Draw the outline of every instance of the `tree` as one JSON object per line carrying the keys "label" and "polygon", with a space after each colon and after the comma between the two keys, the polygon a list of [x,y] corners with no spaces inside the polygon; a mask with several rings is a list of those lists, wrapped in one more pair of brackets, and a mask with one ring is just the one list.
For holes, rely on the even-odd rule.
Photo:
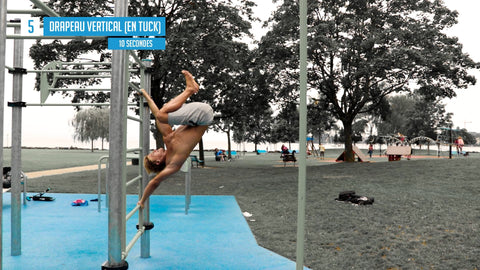
{"label": "tree", "polygon": [[[246,141],[259,136],[251,136],[246,133],[254,132],[246,127],[254,119],[263,119],[268,118],[271,113],[270,106],[271,94],[265,86],[264,76],[259,72],[258,65],[255,58],[255,52],[250,50],[245,46],[239,47],[235,57],[243,58],[241,61],[236,60],[237,63],[235,69],[230,69],[229,73],[222,76],[226,77],[217,81],[218,89],[214,97],[216,111],[221,113],[222,117],[220,117],[214,126],[217,131],[225,132],[227,135],[229,155],[231,145],[230,136],[233,132],[233,139],[238,143]],[[262,136],[267,136],[270,134],[265,134]],[[261,130],[262,133],[267,130]]]}
{"label": "tree", "polygon": [[270,140],[272,142],[289,142],[289,149],[291,149],[291,143],[298,141],[299,137],[298,127],[299,125],[299,111],[296,103],[287,103],[281,108],[279,113],[274,119],[272,132]]}
{"label": "tree", "polygon": [[467,131],[465,128],[461,129],[458,126],[457,129],[458,130],[456,135],[459,136],[461,136],[465,144],[468,145],[468,144],[473,145],[477,143],[475,136]]}
{"label": "tree", "polygon": [[[240,40],[244,37],[250,35],[252,7],[254,3],[249,0],[239,0],[234,3],[230,0],[209,1],[205,0],[166,0],[162,1],[130,1],[128,15],[136,17],[166,17],[166,51],[137,51],[139,58],[152,57],[152,98],[159,107],[179,93],[184,83],[179,70],[186,69],[192,73],[200,84],[201,90],[197,95],[191,97],[192,101],[206,101],[212,103],[212,107],[216,110],[215,97],[220,96],[227,91],[235,91],[238,75],[241,71],[243,58],[246,47]],[[111,57],[111,53],[106,49],[107,45],[106,41],[102,40],[73,41],[64,43],[57,40],[50,43],[46,41],[40,41],[31,49],[30,53],[35,62],[36,68],[40,68],[49,62],[58,60],[73,61],[81,54],[94,52],[100,55],[100,59],[108,61]],[[111,1],[89,0],[70,1],[64,0],[51,0],[47,3],[62,16],[111,16],[113,12]],[[101,94],[95,95],[89,93],[75,92],[72,101],[77,102],[84,99],[94,101],[101,99],[106,100],[110,96]],[[92,84],[98,82],[94,80],[86,81],[64,81],[65,85],[72,83]],[[163,146],[161,136],[157,136],[157,148]]]}
{"label": "tree", "polygon": [[384,120],[378,126],[380,134],[384,135],[401,133],[410,139],[415,137],[424,136],[434,139],[436,138],[436,131],[439,127],[451,125],[451,114],[447,113],[445,109],[445,104],[438,102],[431,102],[426,98],[418,94],[416,95],[399,95],[390,97],[388,100],[390,107],[389,111]]}
{"label": "tree", "polygon": [[379,131],[379,134],[384,135],[395,134],[400,133],[404,134],[408,136],[406,129],[408,118],[408,113],[413,110],[414,105],[414,101],[406,95],[400,95],[396,96],[393,96],[387,99],[389,103],[389,109],[384,121],[381,122],[378,127]]}
{"label": "tree", "polygon": [[108,141],[109,129],[108,131],[109,123],[109,109],[105,108],[89,108],[91,109],[80,110],[75,114],[74,118],[71,123],[74,128],[75,128],[74,139],[83,142],[91,142],[91,150],[93,153],[93,142],[98,139],[102,139],[102,151],[103,149],[103,141],[106,140]]}
{"label": "tree", "polygon": [[319,140],[319,144],[322,143],[322,138],[325,132],[335,127],[335,122],[333,117],[330,112],[326,110],[320,106],[318,101],[315,101],[307,106],[307,113],[308,111],[307,119],[308,131],[317,136]]}
{"label": "tree", "polygon": [[[190,70],[202,87],[198,94],[191,97],[192,101],[208,101],[216,112],[222,113],[223,117],[220,121],[226,121],[220,124],[225,131],[231,128],[223,125],[230,125],[234,122],[232,114],[227,114],[228,110],[235,111],[235,104],[230,103],[227,99],[233,96],[240,87],[241,81],[238,79],[244,66],[243,61],[248,60],[246,56],[247,46],[239,41],[243,37],[248,36],[251,25],[247,19],[251,19],[250,13],[253,2],[245,0],[239,1],[237,5],[228,0],[212,1],[201,0],[197,1],[161,1],[161,6],[147,9],[138,7],[138,11],[145,17],[156,13],[167,17],[167,49],[163,51],[153,51],[153,58],[152,97],[160,107],[179,92],[178,86],[183,84],[175,70],[186,69]],[[163,146],[163,142],[157,140],[157,147]]]}
{"label": "tree", "polygon": [[[351,1],[343,0],[337,1],[328,0],[324,1],[310,1],[308,6],[309,44],[309,66],[308,75],[310,88],[319,92],[331,112],[344,124],[346,161],[354,161],[352,145],[353,124],[359,114],[373,112],[389,94],[403,92],[417,92],[432,101],[438,98],[450,98],[455,96],[455,89],[465,88],[477,80],[466,72],[477,65],[462,50],[457,38],[447,36],[444,30],[456,23],[457,13],[446,8],[441,1],[417,0],[397,0],[387,1],[369,0]],[[280,91],[291,88],[292,82],[298,72],[298,1],[285,0],[271,19],[272,28],[262,40],[260,44],[265,56],[272,55],[268,69],[273,71],[272,81],[278,80],[283,82],[276,85]],[[292,79],[286,82],[279,77]]]}
{"label": "tree", "polygon": [[272,132],[272,121],[273,123],[272,115],[273,111],[269,108],[264,110],[258,109],[254,111],[250,111],[250,114],[246,115],[245,122],[241,123],[241,126],[235,129],[234,138],[235,141],[238,142],[246,141],[254,143],[256,152],[258,144],[264,143],[270,141],[270,135]]}

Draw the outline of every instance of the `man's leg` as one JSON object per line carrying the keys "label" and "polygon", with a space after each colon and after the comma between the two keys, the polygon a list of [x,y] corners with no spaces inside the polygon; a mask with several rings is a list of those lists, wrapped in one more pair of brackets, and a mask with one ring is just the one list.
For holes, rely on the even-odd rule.
{"label": "man's leg", "polygon": [[185,78],[186,83],[186,87],[182,93],[171,100],[162,107],[161,111],[163,111],[167,113],[175,111],[179,109],[186,101],[190,96],[198,92],[199,88],[199,87],[191,73],[185,70],[181,70]]}
{"label": "man's leg", "polygon": [[157,106],[151,97],[142,89],[142,93],[145,98],[152,113],[155,117],[157,121],[161,123],[168,124],[168,113],[178,110],[186,101],[190,96],[198,92],[199,88],[198,84],[195,81],[192,75],[186,70],[181,70],[184,76],[186,81],[186,86],[184,91],[179,95],[171,100],[167,103],[159,110]]}

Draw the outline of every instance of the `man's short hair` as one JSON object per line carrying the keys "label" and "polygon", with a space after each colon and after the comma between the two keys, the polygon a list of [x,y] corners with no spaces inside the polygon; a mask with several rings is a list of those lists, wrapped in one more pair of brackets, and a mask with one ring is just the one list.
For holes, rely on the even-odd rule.
{"label": "man's short hair", "polygon": [[148,174],[153,173],[151,172],[158,173],[163,170],[166,166],[165,160],[159,164],[157,164],[148,159],[148,156],[145,156],[144,159],[144,166]]}

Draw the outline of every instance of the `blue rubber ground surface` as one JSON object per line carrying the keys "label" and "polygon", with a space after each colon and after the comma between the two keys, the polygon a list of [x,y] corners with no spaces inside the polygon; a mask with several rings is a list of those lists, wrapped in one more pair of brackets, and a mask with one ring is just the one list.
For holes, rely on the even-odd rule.
{"label": "blue rubber ground surface", "polygon": [[[151,196],[151,220],[156,227],[150,231],[151,239],[151,258],[140,258],[140,241],[132,249],[127,258],[129,269],[139,270],[144,269],[239,269],[295,269],[295,262],[278,255],[257,245],[256,241],[233,196],[193,196],[189,214],[185,215],[184,196]],[[3,269],[75,269],[82,270],[101,269],[101,265],[107,260],[108,252],[107,242],[108,236],[108,214],[104,206],[101,213],[97,213],[97,202],[89,202],[89,206],[75,207],[71,206],[71,202],[77,199],[94,200],[95,194],[49,194],[57,199],[52,202],[44,202],[30,201],[22,211],[22,256],[11,256],[10,227],[10,193],[4,193],[3,212]],[[127,222],[127,244],[135,233],[136,215]],[[135,206],[138,196],[127,196],[127,212]]]}

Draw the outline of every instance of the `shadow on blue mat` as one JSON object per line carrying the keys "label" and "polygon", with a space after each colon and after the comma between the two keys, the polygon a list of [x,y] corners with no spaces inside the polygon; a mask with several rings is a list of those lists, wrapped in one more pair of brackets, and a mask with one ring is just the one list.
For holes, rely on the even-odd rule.
{"label": "shadow on blue mat", "polygon": [[[256,241],[233,196],[193,196],[189,214],[185,215],[184,196],[151,196],[151,220],[155,226],[150,232],[150,258],[140,258],[140,240],[134,245],[127,258],[129,269],[137,270],[146,269],[242,269],[270,269],[275,270],[296,268],[294,262],[257,245]],[[27,270],[36,269],[74,269],[83,270],[100,269],[102,264],[108,259],[108,212],[104,207],[101,213],[97,213],[97,202],[89,202],[88,206],[71,206],[72,202],[78,199],[90,200],[96,197],[92,194],[49,194],[57,199],[52,202],[44,202],[32,201],[22,208],[22,256],[11,256],[10,203],[10,194],[6,193],[4,197],[3,216],[3,269]],[[132,238],[139,218],[135,215],[127,223],[127,244]],[[135,206],[138,199],[136,195],[128,195],[127,200],[127,212]]]}

